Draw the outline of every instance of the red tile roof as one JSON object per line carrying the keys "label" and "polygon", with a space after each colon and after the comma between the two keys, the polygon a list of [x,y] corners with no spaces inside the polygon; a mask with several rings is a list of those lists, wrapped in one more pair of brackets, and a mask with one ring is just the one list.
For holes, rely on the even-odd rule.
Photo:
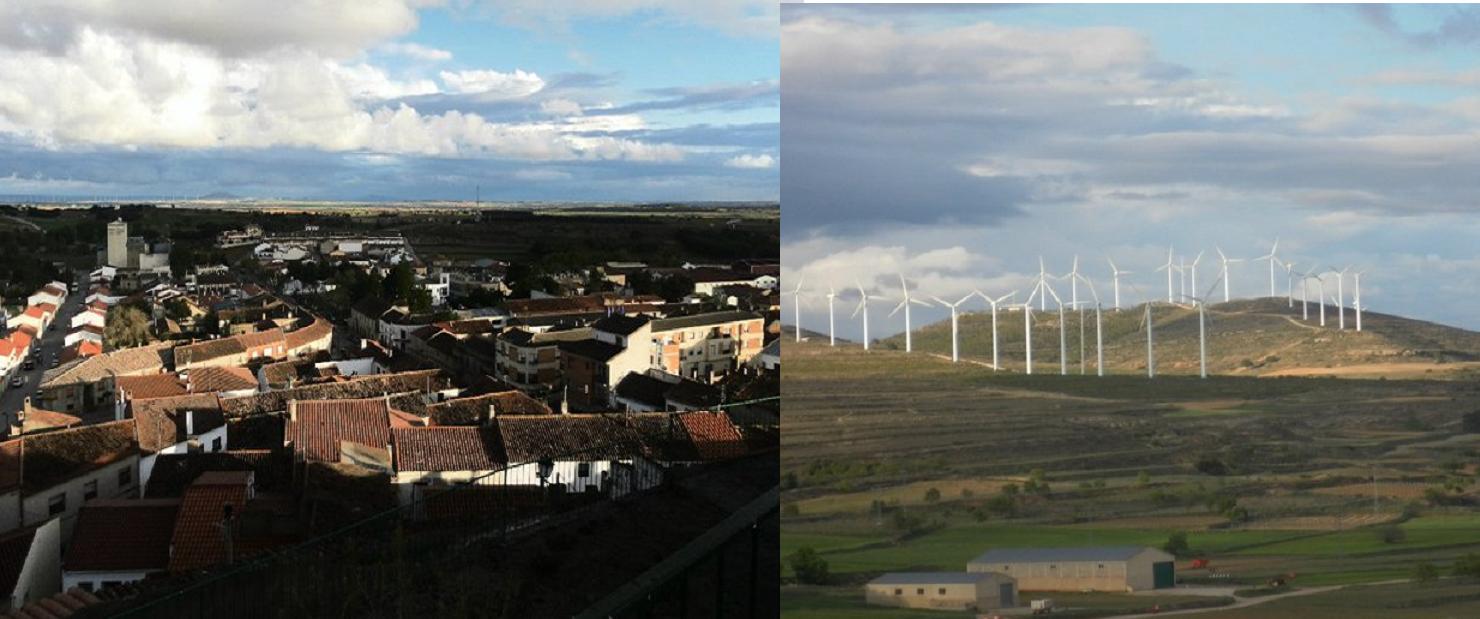
{"label": "red tile roof", "polygon": [[295,455],[311,461],[338,462],[340,457],[340,441],[347,441],[381,449],[386,448],[390,441],[389,407],[386,398],[380,397],[363,399],[295,401],[290,403],[290,415],[284,435],[292,443]]}
{"label": "red tile roof", "polygon": [[64,561],[64,569],[71,571],[148,570],[165,570],[169,565],[171,543],[181,500],[176,499],[121,499],[88,501],[79,511]]}
{"label": "red tile roof", "polygon": [[201,393],[211,393],[225,391],[233,391],[258,388],[258,381],[250,369],[239,367],[202,367],[191,369],[187,375],[189,385],[192,392]]}
{"label": "red tile roof", "polygon": [[725,414],[718,412],[694,411],[679,414],[679,419],[689,434],[701,458],[705,460],[718,460],[744,456],[747,450],[742,435]]}
{"label": "red tile roof", "polygon": [[285,337],[288,350],[295,349],[332,335],[333,325],[320,318],[316,318],[311,324],[287,333]]}
{"label": "red tile roof", "polygon": [[34,307],[39,307],[43,311],[50,314],[55,314],[57,309],[57,305],[50,303],[42,302],[44,303],[39,303]]}
{"label": "red tile roof", "polygon": [[116,379],[118,387],[125,392],[132,399],[139,400],[182,395],[187,393],[185,385],[176,375],[165,373],[133,376],[118,376]]}
{"label": "red tile roof", "polygon": [[394,464],[397,471],[473,471],[492,470],[502,467],[506,460],[495,430],[491,428],[454,426],[450,427],[398,428],[392,431],[394,439]]}
{"label": "red tile roof", "polygon": [[250,494],[251,473],[247,471],[211,471],[200,475],[184,494],[175,524],[171,542],[172,550],[168,566],[170,571],[176,572],[202,568],[224,562],[227,558],[226,545],[221,525],[226,505],[231,505],[234,517],[242,513]]}
{"label": "red tile roof", "polygon": [[28,306],[22,315],[33,318],[42,318],[46,312],[38,305]]}

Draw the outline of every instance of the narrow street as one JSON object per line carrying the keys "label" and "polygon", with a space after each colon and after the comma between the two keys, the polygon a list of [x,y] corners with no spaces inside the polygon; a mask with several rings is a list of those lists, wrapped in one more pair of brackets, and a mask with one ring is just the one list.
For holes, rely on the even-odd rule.
{"label": "narrow street", "polygon": [[[34,368],[28,371],[21,369],[12,372],[11,377],[22,376],[26,384],[18,388],[11,388],[9,377],[5,381],[4,390],[0,395],[0,435],[7,435],[15,414],[21,409],[25,398],[31,396],[39,387],[44,372],[51,367],[52,359],[58,357],[64,347],[65,334],[69,331],[72,318],[78,313],[80,305],[87,295],[87,272],[83,270],[70,285],[68,295],[52,324],[42,336],[39,343],[40,355]],[[37,350],[38,343],[33,343],[32,350]]]}

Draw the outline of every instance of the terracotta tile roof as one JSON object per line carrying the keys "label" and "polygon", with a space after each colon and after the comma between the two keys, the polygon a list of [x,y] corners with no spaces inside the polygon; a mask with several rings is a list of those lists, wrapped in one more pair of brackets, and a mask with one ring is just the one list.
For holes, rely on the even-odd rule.
{"label": "terracotta tile roof", "polygon": [[149,498],[180,498],[201,474],[211,471],[253,471],[254,488],[264,491],[290,488],[293,465],[291,451],[280,446],[276,449],[256,449],[158,455],[144,495]]}
{"label": "terracotta tile roof", "polygon": [[64,349],[59,357],[59,361],[63,363],[99,355],[103,353],[101,344],[89,340],[83,339]]}
{"label": "terracotta tile roof", "polygon": [[347,441],[381,449],[390,443],[389,408],[385,397],[345,400],[295,401],[286,428],[286,439],[292,442],[295,454],[307,460],[323,462],[338,462],[340,457],[340,442]]}
{"label": "terracotta tile roof", "polygon": [[190,369],[187,375],[189,386],[192,391],[197,393],[208,392],[212,393],[216,392],[254,389],[258,388],[258,382],[251,370],[241,367],[210,366]]}
{"label": "terracotta tile roof", "polygon": [[644,373],[636,372],[630,372],[617,383],[615,391],[617,397],[646,405],[656,410],[666,410],[665,394],[673,387],[670,383]]}
{"label": "terracotta tile roof", "polygon": [[504,305],[506,310],[513,316],[523,316],[585,312],[601,312],[607,305],[602,298],[594,296],[580,296],[578,297],[564,297],[533,299],[518,299],[505,301]]}
{"label": "terracotta tile roof", "polygon": [[32,408],[25,416],[21,432],[26,434],[49,429],[74,427],[82,424],[81,418],[66,413],[36,408]]}
{"label": "terracotta tile roof", "polygon": [[198,393],[133,402],[131,406],[134,419],[137,423],[137,434],[139,446],[144,452],[153,453],[187,440],[186,425],[186,411],[193,412],[194,434],[199,435],[224,425],[225,421],[216,394]]}
{"label": "terracotta tile roof", "polygon": [[229,337],[180,346],[175,351],[176,366],[183,367],[233,355],[243,354],[247,351],[241,340],[235,337]]}
{"label": "terracotta tile roof", "polygon": [[89,357],[73,365],[66,365],[47,371],[43,377],[43,386],[49,386],[80,383],[93,383],[115,374],[123,376],[161,372],[172,358],[174,342],[159,342],[143,346],[113,351],[107,353]]}
{"label": "terracotta tile roof", "polygon": [[7,441],[0,442],[0,494],[21,486],[22,442],[19,438]]}
{"label": "terracotta tile roof", "polygon": [[389,411],[389,421],[391,429],[402,428],[424,427],[428,425],[428,419],[393,407]]}
{"label": "terracotta tile roof", "polygon": [[28,349],[34,337],[28,332],[23,330],[17,329],[10,334],[9,339],[12,345],[19,350],[23,350]]}
{"label": "terracotta tile roof", "polygon": [[48,284],[40,290],[53,296],[63,296],[67,293],[65,289],[51,284]]}
{"label": "terracotta tile roof", "polygon": [[653,320],[652,330],[656,333],[662,331],[717,325],[740,321],[759,320],[765,319],[762,315],[754,312],[738,311],[722,311]]}
{"label": "terracotta tile roof", "polygon": [[665,399],[670,402],[697,409],[712,408],[719,404],[721,399],[720,390],[715,386],[686,378],[682,378],[670,387],[665,394]]}
{"label": "terracotta tile roof", "polygon": [[228,417],[239,417],[285,411],[289,400],[327,400],[350,399],[426,390],[430,384],[431,389],[445,388],[451,383],[440,370],[432,369],[357,377],[341,382],[306,385],[289,389],[268,391],[256,395],[222,399],[222,408]]}
{"label": "terracotta tile roof", "polygon": [[497,417],[495,422],[503,442],[508,461],[512,463],[534,462],[547,457],[555,459],[590,460],[642,456],[668,461],[691,461],[699,459],[688,434],[671,415],[664,413],[640,413],[636,414],[523,416]]}
{"label": "terracotta tile roof", "polygon": [[0,357],[11,357],[14,350],[14,347],[8,338],[0,338]]}
{"label": "terracotta tile roof", "polygon": [[135,435],[135,422],[131,419],[61,430],[22,437],[22,450],[23,493],[28,495],[45,490],[75,477],[138,454],[139,450]]}
{"label": "terracotta tile roof", "polygon": [[241,515],[250,494],[251,473],[242,471],[230,472],[215,471],[201,474],[184,494],[175,524],[171,542],[172,550],[168,570],[175,572],[199,569],[226,561],[226,545],[221,526],[226,505],[230,505],[234,515]]}
{"label": "terracotta tile roof", "polygon": [[687,431],[700,457],[705,460],[716,460],[745,456],[747,452],[745,441],[739,431],[722,412],[695,411],[678,414],[679,420]]}
{"label": "terracotta tile roof", "polygon": [[477,471],[501,468],[506,460],[496,431],[491,428],[467,427],[429,427],[425,428],[400,428],[392,430],[394,463],[396,471]]}
{"label": "terracotta tile roof", "polygon": [[286,333],[286,345],[288,349],[295,349],[332,335],[333,325],[321,318],[315,317],[314,321],[308,325],[290,332]]}
{"label": "terracotta tile roof", "polygon": [[44,317],[47,312],[39,305],[34,305],[28,307],[23,314],[25,316],[39,319]]}
{"label": "terracotta tile roof", "polygon": [[243,334],[235,337],[245,349],[259,348],[284,344],[286,340],[283,331],[279,328],[273,328],[269,330]]}
{"label": "terracotta tile roof", "polygon": [[134,499],[92,500],[83,505],[77,516],[62,567],[69,571],[105,571],[164,570],[170,563],[170,548],[181,499]]}
{"label": "terracotta tile roof", "polygon": [[553,413],[547,405],[516,390],[512,390],[469,397],[458,398],[425,406],[426,411],[433,424],[440,426],[477,425],[493,415],[549,415]]}
{"label": "terracotta tile roof", "polygon": [[117,386],[127,394],[130,399],[140,400],[163,397],[182,395],[187,393],[185,383],[179,379],[177,375],[169,373],[154,374],[133,376],[121,376],[117,378]]}

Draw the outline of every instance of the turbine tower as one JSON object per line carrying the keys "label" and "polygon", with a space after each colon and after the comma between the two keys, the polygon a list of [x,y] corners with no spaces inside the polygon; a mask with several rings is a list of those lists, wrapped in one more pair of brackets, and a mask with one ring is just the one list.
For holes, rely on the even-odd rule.
{"label": "turbine tower", "polygon": [[1225,303],[1230,302],[1230,278],[1228,264],[1242,262],[1246,259],[1229,259],[1220,248],[1215,247],[1220,258],[1221,268],[1220,274],[1223,284]]}
{"label": "turbine tower", "polygon": [[1268,254],[1253,259],[1254,261],[1265,260],[1268,262],[1269,277],[1269,293],[1270,297],[1275,297],[1276,293],[1275,288],[1275,265],[1279,260],[1276,255],[1279,239],[1276,237]]}
{"label": "turbine tower", "polygon": [[1201,250],[1194,260],[1190,268],[1190,284],[1193,292],[1195,295],[1197,288],[1197,280],[1196,278],[1198,265],[1205,252]]}
{"label": "turbine tower", "polygon": [[[856,282],[860,295],[860,302],[853,312],[853,316],[856,317],[862,312],[863,340],[863,346],[865,351],[870,350],[868,304],[871,299],[866,290],[860,282]],[[878,297],[879,300],[888,300],[884,297]]]}
{"label": "turbine tower", "polygon": [[829,346],[835,348],[835,329],[834,306],[834,302],[837,295],[834,289],[830,285],[828,294],[826,296],[828,304]]}
{"label": "turbine tower", "polygon": [[[1097,360],[1096,364],[1097,376],[1104,377],[1104,367],[1102,325],[1102,304],[1092,280],[1086,277],[1081,276],[1087,285],[1094,303],[1096,348]],[[1082,341],[1082,313],[1081,315],[1081,343]],[[1081,352],[1081,365],[1083,360],[1082,350]]]}
{"label": "turbine tower", "polygon": [[1333,267],[1330,267],[1331,272],[1337,275],[1337,292],[1336,303],[1338,314],[1338,324],[1340,330],[1344,330],[1344,291],[1343,287],[1344,283],[1344,277],[1350,266],[1337,270]]}
{"label": "turbine tower", "polygon": [[1156,268],[1155,271],[1167,271],[1167,303],[1173,303],[1173,276],[1172,271],[1176,268],[1173,262],[1173,249],[1170,245],[1169,248],[1166,263]]}
{"label": "turbine tower", "polygon": [[1153,329],[1152,301],[1148,300],[1145,303],[1145,310],[1141,324],[1145,326],[1147,338],[1147,378],[1155,378],[1154,338]]}
{"label": "turbine tower", "polygon": [[931,306],[927,303],[910,297],[904,277],[901,272],[899,275],[903,298],[899,304],[889,315],[891,317],[898,313],[901,309],[904,311],[905,333],[905,350],[907,353],[912,352],[912,345],[911,318],[910,305],[915,304],[927,307]]}
{"label": "turbine tower", "polygon": [[1362,332],[1362,313],[1363,307],[1361,301],[1360,280],[1361,276],[1366,271],[1357,271],[1354,275],[1354,301],[1356,321],[1356,332]]}
{"label": "turbine tower", "polygon": [[971,298],[974,294],[968,294],[953,304],[938,297],[931,296],[944,307],[950,308],[951,318],[951,359],[953,363],[959,361],[958,334],[958,307],[963,303]]}
{"label": "turbine tower", "polygon": [[799,277],[797,284],[792,293],[793,298],[794,320],[795,342],[799,343],[801,340],[800,307],[800,295],[804,282],[804,277]]}
{"label": "turbine tower", "polygon": [[1324,286],[1324,279],[1319,275],[1315,275],[1314,278],[1318,286],[1319,314],[1319,323],[1322,327],[1326,326],[1325,309],[1327,298]]}
{"label": "turbine tower", "polygon": [[991,311],[992,339],[992,364],[994,372],[1000,369],[998,353],[998,322],[997,315],[999,303],[1015,296],[1018,292],[1014,291],[995,300],[979,290],[974,290],[974,294],[978,295],[990,305]]}
{"label": "turbine tower", "polygon": [[1207,379],[1207,350],[1206,327],[1207,318],[1206,315],[1206,297],[1210,295],[1217,288],[1218,283],[1217,281],[1200,297],[1193,297],[1198,311],[1200,378]]}
{"label": "turbine tower", "polygon": [[1281,265],[1287,272],[1287,308],[1293,308],[1293,279],[1295,263],[1290,263],[1281,261]]}
{"label": "turbine tower", "polygon": [[1113,295],[1114,308],[1117,312],[1121,309],[1120,300],[1120,276],[1125,275],[1132,274],[1133,272],[1118,269],[1113,260],[1107,257],[1107,261],[1112,271]]}

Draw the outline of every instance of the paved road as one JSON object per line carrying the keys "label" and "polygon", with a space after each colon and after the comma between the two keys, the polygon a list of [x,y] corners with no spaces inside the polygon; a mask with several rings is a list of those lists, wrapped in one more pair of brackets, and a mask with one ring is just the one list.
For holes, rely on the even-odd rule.
{"label": "paved road", "polygon": [[[50,368],[53,357],[59,355],[64,346],[65,335],[70,328],[71,320],[79,310],[79,305],[87,295],[86,284],[88,272],[82,272],[79,276],[79,281],[74,282],[66,300],[58,311],[58,315],[54,320],[55,328],[49,328],[43,335],[40,342],[41,357],[35,368],[31,372],[18,369],[10,375],[25,377],[25,386],[11,389],[8,378],[4,385],[4,390],[0,395],[0,435],[4,435],[14,419],[14,414],[21,409],[25,398],[33,394],[39,387],[43,373]],[[32,350],[37,350],[34,342]]]}
{"label": "paved road", "polygon": [[[1151,619],[1168,616],[1196,614],[1217,612],[1253,606],[1276,600],[1330,592],[1353,586],[1368,586],[1396,584],[1408,581],[1403,579],[1398,579],[1369,583],[1363,583],[1355,585],[1337,585],[1297,589],[1286,593],[1257,597],[1238,597],[1234,604],[1218,607],[1200,608],[1183,610],[1113,616],[1107,619]],[[1170,591],[1161,590],[1170,593],[1182,593],[1175,590]],[[1203,594],[1188,592],[1196,595]]]}

